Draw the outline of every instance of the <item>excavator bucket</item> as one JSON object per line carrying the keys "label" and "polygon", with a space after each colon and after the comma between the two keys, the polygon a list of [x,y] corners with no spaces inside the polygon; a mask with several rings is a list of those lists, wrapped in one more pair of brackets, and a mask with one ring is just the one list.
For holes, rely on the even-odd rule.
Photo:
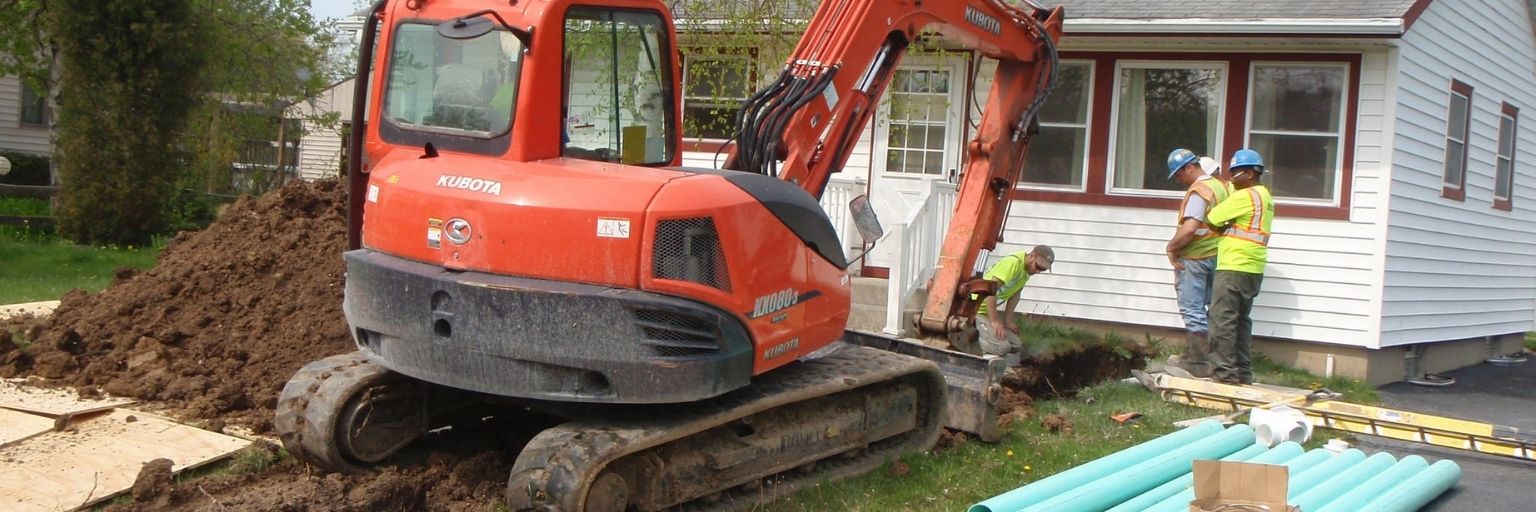
{"label": "excavator bucket", "polygon": [[977,356],[933,347],[917,342],[864,331],[846,330],[843,338],[844,342],[928,360],[938,365],[944,376],[947,388],[947,394],[945,426],[951,429],[974,434],[983,442],[998,442],[1002,436],[997,422],[998,403],[1002,390],[1002,378],[1006,369],[1006,363],[1002,358]]}

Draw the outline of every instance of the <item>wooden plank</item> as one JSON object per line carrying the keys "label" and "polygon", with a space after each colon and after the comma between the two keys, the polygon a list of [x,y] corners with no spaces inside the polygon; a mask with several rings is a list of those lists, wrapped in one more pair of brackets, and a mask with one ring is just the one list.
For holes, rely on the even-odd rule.
{"label": "wooden plank", "polygon": [[140,412],[120,409],[79,421],[71,431],[52,432],[0,448],[0,509],[23,512],[65,510],[88,506],[129,490],[144,463],[164,457],[173,461],[173,473],[221,459],[249,445],[247,441],[179,424],[162,417]]}
{"label": "wooden plank", "polygon": [[41,317],[52,313],[53,310],[57,308],[60,302],[56,300],[51,301],[45,301],[4,305],[0,305],[0,320],[23,314],[30,314]]}
{"label": "wooden plank", "polygon": [[23,379],[0,381],[0,408],[10,409],[42,415],[54,418],[73,416],[112,409],[124,405],[135,403],[133,399],[114,397],[102,399],[80,399],[73,389],[40,388],[26,385]]}
{"label": "wooden plank", "polygon": [[4,409],[0,409],[0,446],[24,440],[49,431],[54,428],[55,420],[39,415]]}

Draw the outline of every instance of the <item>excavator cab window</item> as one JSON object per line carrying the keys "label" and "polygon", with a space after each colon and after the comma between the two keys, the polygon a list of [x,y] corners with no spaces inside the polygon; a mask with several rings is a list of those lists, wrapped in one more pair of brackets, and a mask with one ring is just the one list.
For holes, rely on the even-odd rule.
{"label": "excavator cab window", "polygon": [[638,165],[666,165],[673,161],[675,120],[673,67],[671,46],[662,17],[655,12],[574,7],[568,11],[565,23],[565,59],[563,156]]}
{"label": "excavator cab window", "polygon": [[436,142],[438,146],[445,146],[442,137],[432,138],[432,134],[449,136],[460,143],[446,146],[473,144],[475,140],[504,139],[510,131],[523,53],[523,42],[514,34],[504,30],[491,30],[477,36],[463,39],[448,38],[439,33],[435,24],[407,22],[398,26],[393,39],[384,104],[386,135],[393,133],[400,142]]}

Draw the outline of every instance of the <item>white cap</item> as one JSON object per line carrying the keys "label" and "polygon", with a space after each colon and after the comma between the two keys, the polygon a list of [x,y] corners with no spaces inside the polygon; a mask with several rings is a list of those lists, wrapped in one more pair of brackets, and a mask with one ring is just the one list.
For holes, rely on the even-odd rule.
{"label": "white cap", "polygon": [[1216,175],[1221,169],[1220,163],[1216,160],[1209,157],[1200,157],[1198,160],[1200,166],[1204,174],[1208,176]]}

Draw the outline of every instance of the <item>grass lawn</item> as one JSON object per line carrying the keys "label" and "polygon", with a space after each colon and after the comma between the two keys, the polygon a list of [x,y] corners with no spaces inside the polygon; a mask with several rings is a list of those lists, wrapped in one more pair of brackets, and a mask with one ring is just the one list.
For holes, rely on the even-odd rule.
{"label": "grass lawn", "polygon": [[1524,344],[1527,350],[1531,351],[1536,352],[1536,333],[1527,333],[1524,338]]}
{"label": "grass lawn", "polygon": [[[124,266],[147,268],[153,265],[161,247],[86,247],[59,240],[51,231],[4,226],[0,227],[0,265],[0,305],[57,299],[70,289],[79,288],[93,292],[101,290],[111,283],[115,269]],[[40,199],[0,198],[0,214],[17,215],[47,215],[46,204]]]}
{"label": "grass lawn", "polygon": [[[1175,421],[1214,415],[1217,411],[1167,403],[1141,386],[1115,381],[1100,384],[1084,389],[1071,399],[1036,401],[1036,415],[1029,420],[1008,425],[1003,441],[993,445],[972,441],[939,453],[912,456],[860,477],[817,487],[776,502],[763,509],[772,511],[859,510],[964,510],[977,502],[1176,430]],[[1325,379],[1260,358],[1254,362],[1258,382],[1305,388],[1323,386],[1344,394],[1343,401],[1366,404],[1379,403],[1377,391],[1357,381],[1339,378]],[[1073,425],[1070,431],[1051,432],[1042,425],[1042,418],[1059,414]],[[1349,439],[1348,435],[1319,429],[1307,446],[1314,449],[1334,437]],[[1111,415],[1131,411],[1144,415],[1134,423],[1123,425],[1110,420]]]}

